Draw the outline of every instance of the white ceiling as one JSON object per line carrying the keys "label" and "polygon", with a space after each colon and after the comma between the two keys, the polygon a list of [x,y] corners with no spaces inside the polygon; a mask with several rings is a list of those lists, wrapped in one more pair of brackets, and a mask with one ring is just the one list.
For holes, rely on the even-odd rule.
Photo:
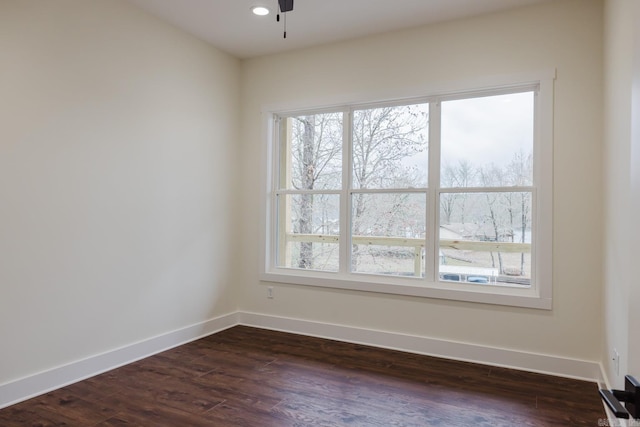
{"label": "white ceiling", "polygon": [[[239,58],[247,58],[395,30],[502,10],[551,0],[294,0],[294,9],[286,14],[287,28],[287,38],[283,39],[283,20],[276,22],[277,0],[129,0],[134,4]],[[263,5],[271,9],[272,13],[264,18],[252,14],[250,8],[256,5]]]}

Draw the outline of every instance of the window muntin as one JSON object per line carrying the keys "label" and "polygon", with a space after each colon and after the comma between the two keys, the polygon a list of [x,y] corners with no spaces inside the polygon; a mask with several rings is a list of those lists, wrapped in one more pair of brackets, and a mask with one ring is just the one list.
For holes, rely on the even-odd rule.
{"label": "window muntin", "polygon": [[[418,187],[396,179],[393,185],[389,179],[367,186],[359,186],[355,173],[353,119],[361,112],[389,106],[402,107],[410,103],[402,101],[395,105],[389,102],[372,108],[355,106],[339,108],[343,115],[342,186],[339,190],[312,190],[319,193],[339,194],[340,202],[339,212],[340,232],[330,237],[338,247],[338,268],[324,273],[308,275],[295,266],[283,269],[277,258],[267,253],[265,259],[270,261],[262,277],[266,280],[354,289],[500,303],[550,309],[551,264],[549,239],[552,224],[548,216],[551,212],[550,181],[541,171],[550,170],[551,158],[552,79],[535,84],[464,93],[437,96],[412,104],[424,108],[427,123],[421,131],[429,137],[422,139],[427,147],[409,157],[420,165],[428,177],[427,182]],[[504,199],[510,193],[526,196],[531,211],[528,217],[529,227],[524,229],[524,242],[520,241],[522,228],[509,233],[498,232],[498,236],[509,236],[507,242],[495,242],[503,249],[510,245],[508,252],[519,259],[523,258],[528,278],[507,282],[482,276],[483,270],[477,271],[467,268],[465,272],[445,261],[441,248],[449,244],[442,234],[443,215],[447,215],[444,199],[456,200],[456,196],[487,199],[486,193],[497,193]],[[505,96],[527,99],[529,110],[509,108],[498,110],[495,115],[506,114],[507,120],[495,120],[490,127],[502,128],[503,137],[521,115],[526,118],[518,143],[508,153],[531,167],[517,179],[505,180],[485,166],[483,181],[469,181],[463,185],[442,183],[447,163],[456,158],[445,144],[455,140],[451,131],[452,105],[460,101],[482,100],[486,105],[480,109],[487,113],[486,101],[507,103]],[[353,231],[355,196],[361,194],[368,197],[380,193],[403,193],[419,193],[425,200],[425,237],[375,236],[384,239],[406,239],[402,245],[395,245],[398,240],[390,240],[381,245],[362,241],[367,236],[358,236]],[[370,249],[368,256],[391,254],[404,260],[403,266],[393,270],[380,263],[372,267],[352,262],[354,245],[360,245],[358,256]],[[412,273],[408,273],[408,254],[399,254],[415,243],[409,239],[425,241],[418,258],[414,255]],[[275,212],[267,235],[272,255],[280,246]],[[282,135],[282,122],[295,115],[276,114],[277,141]],[[285,143],[280,143],[275,153],[275,170],[281,167]],[[492,129],[486,130],[476,125],[477,141],[490,140],[481,134],[491,134]],[[505,168],[505,161],[497,162],[505,157],[502,149],[490,166]],[[283,193],[296,193],[295,189],[272,190],[274,203]],[[479,242],[468,237],[462,244],[477,250]],[[477,170],[480,157],[468,155],[466,159]],[[501,268],[485,264],[481,268]],[[541,196],[537,193],[541,187],[545,189]],[[483,297],[491,294],[497,295],[491,299]],[[539,247],[541,235],[545,240]]]}

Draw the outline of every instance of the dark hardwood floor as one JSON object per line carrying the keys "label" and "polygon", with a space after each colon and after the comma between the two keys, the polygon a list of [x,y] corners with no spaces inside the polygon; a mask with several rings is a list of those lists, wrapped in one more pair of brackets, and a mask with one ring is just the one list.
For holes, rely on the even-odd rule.
{"label": "dark hardwood floor", "polygon": [[460,362],[246,327],[239,326],[7,408],[0,410],[0,426],[236,426],[265,427],[313,426],[492,426],[595,426],[606,417],[594,383]]}

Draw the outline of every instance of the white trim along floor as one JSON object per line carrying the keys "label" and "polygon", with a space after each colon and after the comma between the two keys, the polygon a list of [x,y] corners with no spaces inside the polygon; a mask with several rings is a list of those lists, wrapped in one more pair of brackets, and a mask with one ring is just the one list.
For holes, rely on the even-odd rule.
{"label": "white trim along floor", "polygon": [[235,312],[135,343],[81,360],[0,385],[0,409],[155,354],[238,325],[243,325],[367,345],[419,354],[528,371],[596,382],[607,388],[607,382],[602,367],[598,362],[564,358],[551,355],[538,354],[416,336],[338,325],[245,312]]}

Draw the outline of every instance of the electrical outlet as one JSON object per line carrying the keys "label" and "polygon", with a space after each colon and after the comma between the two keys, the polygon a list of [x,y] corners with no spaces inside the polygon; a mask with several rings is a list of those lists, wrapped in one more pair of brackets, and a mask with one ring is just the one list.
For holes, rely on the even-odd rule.
{"label": "electrical outlet", "polygon": [[617,350],[618,349],[613,348],[612,356],[613,368],[616,375],[619,375],[620,361],[620,356]]}
{"label": "electrical outlet", "polygon": [[269,299],[273,299],[274,297],[273,287],[271,286],[270,285],[267,289],[267,298]]}

